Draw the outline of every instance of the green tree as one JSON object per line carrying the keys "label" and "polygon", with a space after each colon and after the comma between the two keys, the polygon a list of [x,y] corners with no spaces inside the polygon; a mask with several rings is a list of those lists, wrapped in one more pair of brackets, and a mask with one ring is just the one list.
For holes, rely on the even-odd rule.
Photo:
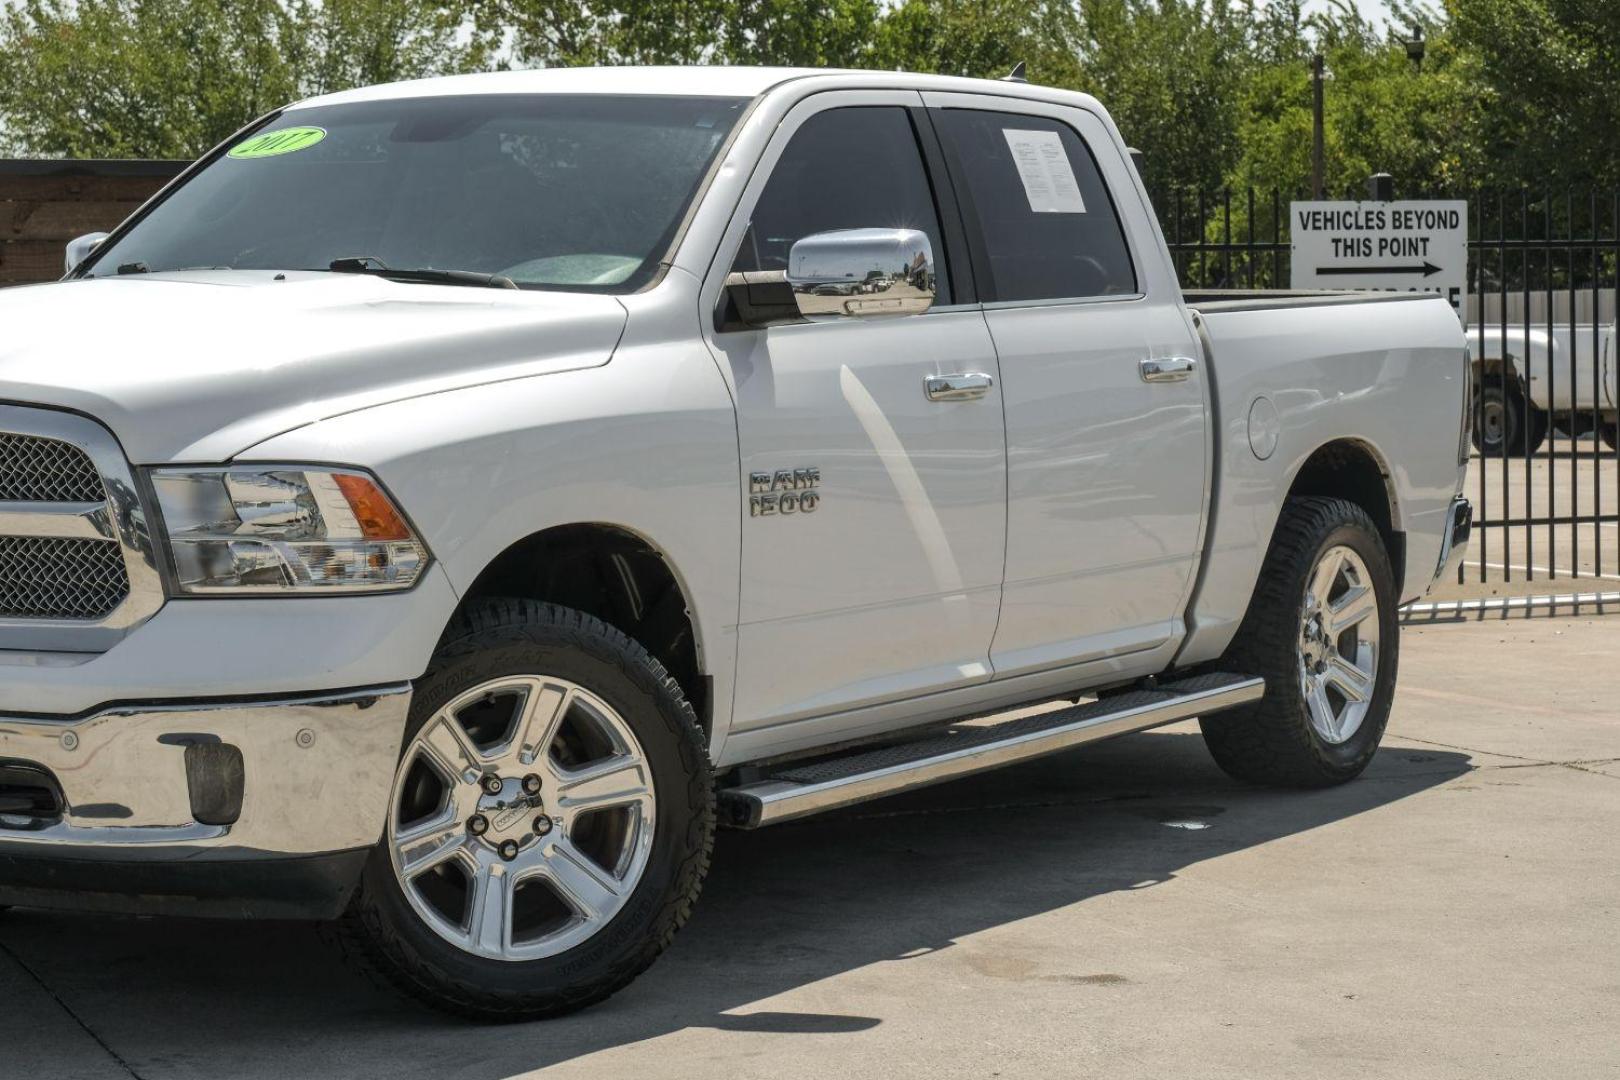
{"label": "green tree", "polygon": [[477,68],[486,61],[481,49],[457,45],[456,36],[460,23],[452,15],[417,4],[385,0],[288,0],[291,32],[283,36],[283,47],[288,49],[300,94],[321,94],[349,88]]}
{"label": "green tree", "polygon": [[376,0],[80,0],[24,0],[0,13],[0,121],[14,152],[48,157],[196,157],[255,117],[306,95],[368,83],[432,74],[462,66],[470,54],[454,45],[455,24],[431,9]]}
{"label": "green tree", "polygon": [[1409,196],[1458,192],[1479,184],[1489,167],[1480,142],[1486,106],[1477,57],[1462,45],[1446,23],[1424,10],[1397,5],[1397,14],[1431,22],[1421,70],[1408,58],[1405,42],[1371,23],[1352,7],[1304,18],[1295,4],[1276,6],[1261,31],[1257,54],[1266,60],[1256,65],[1233,107],[1241,156],[1226,177],[1232,188],[1276,186],[1286,194],[1308,191],[1311,176],[1312,108],[1311,54],[1320,50],[1332,75],[1324,93],[1324,175],[1326,191],[1334,195],[1359,194],[1371,173],[1388,172],[1396,178],[1399,193]]}
{"label": "green tree", "polygon": [[286,15],[280,5],[264,0],[232,4],[217,0],[177,0],[165,3],[133,3],[126,0],[26,0],[0,16],[0,114],[15,146],[22,152],[76,157],[189,156],[296,93],[291,71],[276,47]]}
{"label": "green tree", "polygon": [[535,67],[643,64],[694,64],[708,60],[721,33],[727,0],[457,0],[448,4],[448,11],[469,13],[484,41],[492,45],[505,43],[518,66]]}
{"label": "green tree", "polygon": [[873,63],[872,52],[884,9],[878,0],[732,0],[717,55],[726,63],[741,64],[844,67],[862,67]]}
{"label": "green tree", "polygon": [[486,46],[507,42],[511,60],[522,66],[725,63],[802,66],[852,66],[861,63],[869,49],[881,11],[880,0],[448,0],[445,10],[470,16]]}
{"label": "green tree", "polygon": [[984,78],[1001,78],[1023,61],[1029,80],[1052,86],[1075,87],[1080,76],[1076,52],[1079,22],[1075,5],[1067,0],[907,0],[884,15],[877,29],[871,61],[873,67]]}
{"label": "green tree", "polygon": [[1176,187],[1215,189],[1240,158],[1240,103],[1258,64],[1255,54],[1257,15],[1253,0],[1089,0],[1081,6],[1078,86],[1098,97],[1108,109],[1128,142],[1144,151],[1143,176],[1151,191]]}
{"label": "green tree", "polygon": [[1607,186],[1620,184],[1620,158],[1614,137],[1620,128],[1620,4],[1612,0],[1446,0],[1459,50],[1467,51],[1479,68],[1482,96],[1487,106],[1482,120],[1484,155],[1490,166],[1487,178],[1501,185]]}

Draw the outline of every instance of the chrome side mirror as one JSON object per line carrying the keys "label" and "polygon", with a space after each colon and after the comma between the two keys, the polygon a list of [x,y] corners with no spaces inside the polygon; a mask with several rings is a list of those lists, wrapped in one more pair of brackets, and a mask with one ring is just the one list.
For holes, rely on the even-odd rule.
{"label": "chrome side mirror", "polygon": [[66,272],[70,273],[81,263],[92,254],[97,247],[110,235],[106,232],[93,232],[79,237],[69,242],[66,248],[65,267]]}
{"label": "chrome side mirror", "polygon": [[800,239],[790,249],[786,277],[801,317],[838,316],[865,318],[913,315],[928,311],[936,298],[935,260],[930,241],[924,232],[911,229],[862,228],[822,232]]}

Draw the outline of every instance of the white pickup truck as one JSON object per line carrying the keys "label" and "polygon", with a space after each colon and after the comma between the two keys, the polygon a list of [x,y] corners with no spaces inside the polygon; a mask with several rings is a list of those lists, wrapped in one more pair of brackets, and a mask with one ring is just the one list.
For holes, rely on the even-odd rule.
{"label": "white pickup truck", "polygon": [[1620,446],[1620,359],[1616,353],[1616,327],[1567,322],[1526,326],[1521,322],[1486,322],[1467,331],[1474,359],[1478,399],[1474,408],[1474,444],[1484,456],[1532,454],[1541,447],[1553,426],[1573,427],[1578,435],[1594,429],[1611,450]]}
{"label": "white pickup truck", "polygon": [[1420,596],[1459,559],[1472,522],[1461,492],[1470,378],[1462,329],[1444,300],[1412,296],[1184,297],[1124,142],[1094,99],[1024,84],[890,73],[739,69],[506,72],[357,90],[299,103],[263,118],[199,162],[108,237],[85,240],[65,281],[0,293],[0,904],[342,920],[368,957],[403,988],[448,1009],[491,1019],[549,1015],[600,1000],[645,970],[688,916],[707,868],[716,822],[754,828],[1195,716],[1219,765],[1245,781],[1311,788],[1355,778],[1380,744],[1397,678],[1398,604]]}

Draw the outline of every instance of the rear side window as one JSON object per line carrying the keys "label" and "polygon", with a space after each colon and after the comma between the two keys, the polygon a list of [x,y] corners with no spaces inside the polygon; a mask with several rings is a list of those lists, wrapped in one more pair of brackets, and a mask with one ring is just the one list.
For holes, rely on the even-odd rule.
{"label": "rear side window", "polygon": [[911,120],[904,108],[896,106],[862,106],[831,109],[808,118],[795,133],[774,168],[758,202],[732,271],[777,271],[787,269],[789,252],[794,242],[819,232],[864,228],[911,228],[927,234],[935,256],[938,304],[949,303],[950,290],[936,204]]}
{"label": "rear side window", "polygon": [[988,301],[1024,301],[1090,298],[1138,293],[1136,278],[1121,224],[1093,155],[1078,134],[1066,124],[1049,118],[988,111],[945,109],[934,114],[952,164],[971,199],[988,264]]}

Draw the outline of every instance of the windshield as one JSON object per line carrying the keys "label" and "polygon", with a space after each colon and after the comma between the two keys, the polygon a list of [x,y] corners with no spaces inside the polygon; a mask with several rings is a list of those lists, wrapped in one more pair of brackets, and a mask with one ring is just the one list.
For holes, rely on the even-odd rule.
{"label": "windshield", "polygon": [[368,258],[383,268],[472,272],[509,278],[521,287],[631,292],[651,279],[711,162],[745,107],[742,99],[561,95],[510,95],[404,99],[289,110],[209,164],[120,237],[97,252],[87,277],[189,269],[328,270],[336,260]]}

